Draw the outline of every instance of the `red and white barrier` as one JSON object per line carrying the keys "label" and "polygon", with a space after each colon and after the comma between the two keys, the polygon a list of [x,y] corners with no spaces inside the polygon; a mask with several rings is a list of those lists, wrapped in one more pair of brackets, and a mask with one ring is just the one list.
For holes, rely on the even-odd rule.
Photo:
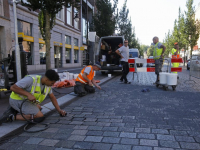
{"label": "red and white barrier", "polygon": [[[155,67],[147,67],[137,68],[135,64],[142,63],[142,64],[155,63],[155,60],[153,59],[132,59],[134,58],[128,60],[129,66],[129,72],[155,72]],[[169,60],[170,62],[168,63],[172,62],[170,63],[183,63],[183,62],[182,58],[169,58],[168,62]],[[182,72],[182,67],[171,67],[172,65],[169,64],[169,68],[170,66],[171,68],[171,72]]]}

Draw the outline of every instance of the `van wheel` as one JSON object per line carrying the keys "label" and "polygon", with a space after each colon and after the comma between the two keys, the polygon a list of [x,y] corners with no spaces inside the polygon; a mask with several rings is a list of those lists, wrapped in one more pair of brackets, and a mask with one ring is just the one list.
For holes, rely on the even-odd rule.
{"label": "van wheel", "polygon": [[103,75],[107,72],[101,72],[102,76]]}

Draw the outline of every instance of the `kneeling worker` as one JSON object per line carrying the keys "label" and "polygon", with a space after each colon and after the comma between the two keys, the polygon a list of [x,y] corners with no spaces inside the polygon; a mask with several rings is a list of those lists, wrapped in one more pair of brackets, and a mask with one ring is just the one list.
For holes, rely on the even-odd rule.
{"label": "kneeling worker", "polygon": [[76,79],[75,85],[76,84],[74,87],[74,93],[79,95],[80,96],[84,96],[88,93],[94,93],[95,91],[94,87],[93,86],[93,85],[97,87],[99,89],[100,89],[102,88],[98,85],[96,83],[94,79],[94,71],[97,71],[101,69],[101,65],[99,63],[95,63],[97,64],[87,66],[84,68],[83,68],[81,72]]}
{"label": "kneeling worker", "polygon": [[[57,73],[53,70],[47,70],[45,74],[45,76],[35,75],[29,75],[19,81],[10,88],[12,91],[9,101],[11,108],[6,111],[0,119],[0,125],[4,122],[16,120],[24,120],[24,119],[21,115],[16,113],[21,111],[20,110],[21,108],[23,115],[26,119],[30,120],[33,116],[34,118],[34,122],[40,122],[44,119],[44,115],[41,111],[41,106],[37,103],[40,103],[44,100],[47,95],[49,95],[51,101],[58,112],[61,116],[65,116],[66,112],[63,110],[61,110],[59,106],[56,98],[52,92],[51,86],[57,81],[59,80],[59,77]],[[22,110],[21,105],[25,99],[29,99],[22,105]]]}

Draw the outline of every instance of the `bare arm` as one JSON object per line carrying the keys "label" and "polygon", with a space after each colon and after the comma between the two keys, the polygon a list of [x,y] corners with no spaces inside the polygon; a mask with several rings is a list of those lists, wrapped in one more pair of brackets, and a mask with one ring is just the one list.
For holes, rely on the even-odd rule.
{"label": "bare arm", "polygon": [[50,99],[56,109],[59,113],[60,114],[63,116],[67,115],[66,114],[66,112],[65,111],[60,109],[60,106],[59,106],[56,98],[52,92],[51,94],[49,94]]}
{"label": "bare arm", "polygon": [[19,87],[15,84],[13,86],[12,85],[10,89],[14,92],[21,95],[26,96],[29,100],[34,101],[37,99],[30,93]]}
{"label": "bare arm", "polygon": [[94,85],[99,89],[100,89],[102,88],[98,85],[97,84],[95,80],[93,78],[92,81],[93,85]]}
{"label": "bare arm", "polygon": [[122,58],[123,58],[123,57],[120,52],[119,50],[114,51]]}

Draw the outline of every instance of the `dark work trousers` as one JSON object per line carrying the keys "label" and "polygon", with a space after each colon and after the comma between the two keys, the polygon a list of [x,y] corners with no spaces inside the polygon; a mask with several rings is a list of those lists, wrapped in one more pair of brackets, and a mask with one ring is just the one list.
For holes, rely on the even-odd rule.
{"label": "dark work trousers", "polygon": [[76,85],[74,87],[74,93],[79,95],[80,96],[84,96],[88,93],[94,93],[95,92],[95,88],[92,86],[87,85],[89,84],[84,84],[80,82],[76,81],[75,83]]}
{"label": "dark work trousers", "polygon": [[121,64],[123,68],[122,74],[123,73],[122,77],[120,79],[121,81],[125,80],[123,81],[127,82],[127,78],[126,77],[129,72],[129,67],[128,62],[122,61],[121,60]]}

